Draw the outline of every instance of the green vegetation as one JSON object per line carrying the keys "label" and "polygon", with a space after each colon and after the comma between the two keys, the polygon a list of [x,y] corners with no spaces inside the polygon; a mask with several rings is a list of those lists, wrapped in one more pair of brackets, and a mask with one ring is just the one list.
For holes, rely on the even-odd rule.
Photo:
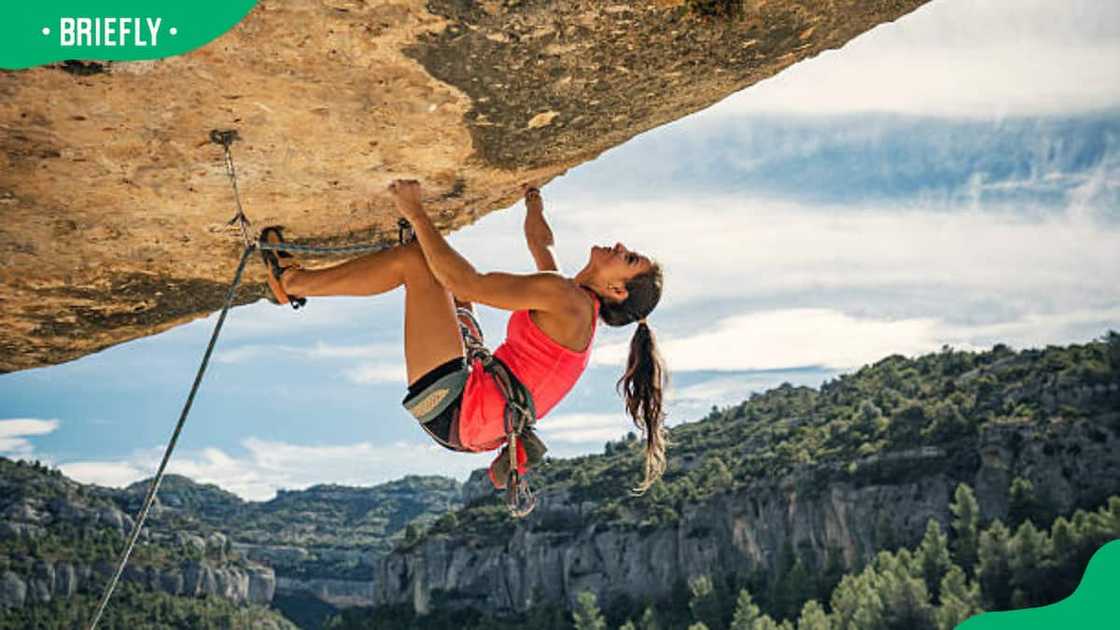
{"label": "green vegetation", "polygon": [[[39,523],[29,527],[26,534],[0,537],[0,571],[9,570],[22,574],[28,574],[37,561],[92,565],[99,562],[116,560],[124,546],[124,533],[109,524],[112,517],[123,518],[116,503],[106,495],[106,489],[76,483],[38,462],[13,461],[0,457],[0,512],[8,513],[21,507],[38,514]],[[217,562],[236,559],[222,556],[221,550],[193,547],[175,544],[167,534],[162,540],[142,540],[135,548],[130,561],[133,566],[169,567],[189,561],[211,560]]]}
{"label": "green vegetation", "polygon": [[[786,384],[724,409],[714,408],[705,419],[676,426],[670,432],[670,465],[662,482],[640,497],[630,497],[629,488],[641,478],[641,446],[634,435],[606,445],[604,454],[560,460],[549,458],[533,475],[533,487],[568,490],[574,501],[595,503],[587,522],[649,530],[677,521],[685,504],[703,502],[714,495],[737,491],[759,480],[780,478],[797,471],[804,480],[798,493],[811,493],[835,480],[900,483],[929,474],[927,469],[890,455],[936,445],[927,463],[957,469],[960,479],[973,473],[975,463],[953,461],[952,457],[978,451],[977,439],[983,428],[1018,427],[1040,431],[1043,442],[1077,422],[1100,426],[1090,432],[1103,438],[1102,428],[1120,434],[1120,392],[1120,334],[1111,331],[1104,339],[1086,344],[1014,352],[1001,344],[986,352],[966,352],[949,349],[912,359],[896,355],[830,381],[815,389]],[[455,534],[477,542],[501,543],[511,535],[515,525],[502,511],[498,496],[464,508],[408,541],[411,548],[430,536]],[[1025,478],[1012,487],[1011,521],[1049,522],[1054,516],[1049,497],[1038,496]],[[540,529],[568,529],[571,524],[541,522]],[[1100,504],[1108,495],[1103,491],[1085,504]]]}
{"label": "green vegetation", "polygon": [[[110,605],[98,625],[103,628],[128,628],[132,630],[163,630],[171,628],[186,630],[224,630],[232,628],[251,628],[259,630],[296,630],[295,626],[275,612],[259,606],[243,607],[219,597],[188,598],[147,591],[133,584],[125,583],[119,586]],[[48,603],[29,606],[16,610],[7,610],[0,617],[0,630],[67,630],[86,627],[99,601],[96,596],[81,594],[65,599],[55,599]]]}
{"label": "green vegetation", "polygon": [[[228,545],[209,542],[206,537],[237,523],[236,541],[266,546],[292,545],[306,551],[268,561],[285,577],[370,578],[372,557],[391,549],[416,550],[432,537],[452,537],[464,546],[505,545],[517,525],[548,533],[602,526],[644,534],[677,523],[686,509],[732,492],[749,497],[751,485],[785,479],[800,497],[811,498],[836,481],[854,485],[911,483],[935,473],[959,480],[975,478],[983,436],[1003,432],[1011,460],[1024,449],[1061,450],[1069,459],[1120,434],[1120,335],[1112,332],[1102,340],[1082,345],[1015,352],[1003,346],[977,353],[950,350],[912,359],[893,356],[812,389],[785,385],[671,430],[669,473],[644,496],[631,498],[628,488],[640,478],[640,442],[635,434],[607,445],[603,455],[548,461],[534,473],[534,486],[565,494],[584,507],[582,519],[542,514],[515,525],[496,496],[459,509],[461,487],[451,479],[414,476],[370,489],[327,485],[280,494],[270,502],[248,503],[216,487],[173,476],[162,485],[159,506],[130,565],[161,567],[202,560],[224,565],[244,562]],[[877,553],[866,566],[846,567],[839,549],[813,551],[785,543],[767,572],[697,576],[680,583],[664,601],[595,601],[590,592],[579,600],[574,616],[557,605],[536,607],[524,615],[495,619],[482,612],[453,608],[457,593],[432,593],[432,614],[419,619],[407,608],[347,609],[330,619],[331,628],[519,628],[622,627],[636,630],[782,628],[943,628],[982,609],[997,610],[1048,603],[1073,590],[1093,550],[1120,533],[1120,498],[1097,511],[1070,514],[1069,502],[1047,495],[1047,480],[1023,468],[1008,469],[1007,520],[986,523],[974,493],[963,483],[953,495],[948,523],[930,520],[921,541],[898,534],[890,522],[871,523]],[[140,505],[146,481],[122,491],[81,485],[40,464],[0,460],[0,510],[9,516],[0,540],[0,570],[28,576],[38,560],[88,565],[115,559],[123,542],[120,523]],[[119,627],[239,627],[247,609],[217,598],[178,598],[142,590],[130,583]],[[0,627],[52,627],[45,619],[69,619],[90,605],[88,592],[74,598],[30,606],[0,619]],[[1062,469],[1066,480],[1077,480],[1077,507],[1100,506],[1115,490],[1114,484]],[[699,527],[685,537],[709,535]]]}
{"label": "green vegetation", "polygon": [[573,611],[573,623],[575,630],[607,630],[607,626],[598,606],[596,595],[589,591],[583,591],[577,595],[577,600],[576,607]]}
{"label": "green vegetation", "polygon": [[[1018,526],[1013,535],[1001,521],[994,521],[978,533],[978,559],[973,570],[961,566],[974,557],[971,547],[960,542],[975,532],[975,521],[958,518],[948,534],[931,518],[922,541],[916,547],[879,552],[868,565],[842,575],[834,586],[821,593],[820,583],[805,575],[799,580],[774,579],[777,589],[762,581],[759,590],[767,596],[756,602],[752,586],[716,582],[708,575],[692,578],[684,592],[665,601],[600,609],[594,593],[581,592],[571,615],[558,615],[555,608],[543,608],[518,617],[495,619],[474,611],[437,610],[433,615],[418,617],[403,608],[367,610],[352,609],[332,619],[328,627],[336,630],[397,628],[430,630],[532,627],[540,630],[599,629],[652,630],[702,627],[711,630],[948,630],[977,612],[1046,605],[1067,597],[1076,587],[1091,555],[1107,542],[1120,537],[1120,496],[1115,496],[1094,512],[1079,510],[1069,519],[1059,516],[1046,531],[1037,529],[1029,519]],[[954,513],[964,513],[976,502],[968,485],[959,485],[952,506]]]}
{"label": "green vegetation", "polygon": [[[640,446],[635,435],[607,445],[603,455],[548,461],[535,473],[534,486],[569,494],[572,501],[595,505],[590,517],[577,523],[542,518],[519,525],[539,531],[566,531],[601,525],[647,531],[675,524],[686,506],[778,478],[795,478],[799,496],[810,496],[836,481],[893,485],[918,480],[936,471],[961,480],[975,476],[982,432],[1009,430],[1013,449],[1024,448],[1020,435],[1029,430],[1038,449],[1080,448],[1067,438],[1075,432],[1099,443],[1120,432],[1120,335],[1114,332],[1094,343],[1014,352],[1001,344],[984,353],[949,350],[911,359],[894,355],[815,389],[785,385],[671,430],[670,472],[643,497],[630,497],[625,482],[640,478]],[[806,628],[849,627],[944,627],[981,609],[1003,609],[1053,600],[1073,589],[1092,552],[1111,536],[1120,535],[1115,520],[1120,501],[1100,511],[1055,520],[1058,504],[1023,477],[1011,480],[1008,522],[981,523],[980,506],[969,487],[961,484],[953,495],[949,528],[932,520],[921,540],[899,540],[888,522],[874,538],[881,551],[867,567],[846,567],[838,549],[829,550],[824,559],[786,544],[770,574],[703,576],[679,585],[669,600],[656,602],[607,602],[601,612],[609,627],[684,628],[700,622],[711,630],[791,626]],[[414,528],[403,550],[418,548],[427,538],[446,536],[464,544],[505,544],[516,527],[496,500],[482,500],[440,519],[426,530]],[[335,619],[336,627],[442,628],[435,616],[417,620],[400,610],[391,625],[370,625],[370,614],[355,610]],[[1079,487],[1096,487],[1078,498],[1080,506],[1100,505],[1116,487],[1086,479]],[[498,620],[478,616],[477,627],[525,624],[527,616]],[[568,628],[574,621],[567,619],[535,628]],[[868,597],[870,590],[885,594],[877,608]],[[1055,523],[1048,534],[1029,523]]]}
{"label": "green vegetation", "polygon": [[[170,474],[164,481],[145,530],[129,561],[129,571],[182,569],[186,563],[204,561],[214,568],[246,567],[246,559],[233,551],[227,537],[213,534],[227,532],[238,540],[267,545],[300,545],[300,551],[263,559],[285,577],[317,577],[371,579],[374,555],[389,549],[411,520],[423,525],[459,504],[461,491],[458,482],[448,478],[412,476],[371,488],[352,488],[326,485],[295,492],[281,492],[274,500],[261,503],[246,502],[214,485],[197,483],[187,478]],[[38,462],[0,460],[0,533],[0,572],[11,571],[22,579],[35,573],[40,563],[69,563],[73,568],[116,565],[132,520],[142,503],[149,481],[138,482],[123,490],[82,485]],[[35,610],[56,611],[82,605],[80,597],[30,607]],[[298,607],[322,618],[335,610],[331,607],[317,609],[304,603]]]}

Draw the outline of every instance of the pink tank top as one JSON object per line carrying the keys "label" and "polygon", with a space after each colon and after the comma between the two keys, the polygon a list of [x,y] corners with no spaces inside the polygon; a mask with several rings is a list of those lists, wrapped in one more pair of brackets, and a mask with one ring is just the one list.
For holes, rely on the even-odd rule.
{"label": "pink tank top", "polygon": [[[516,311],[511,314],[507,327],[507,339],[494,351],[494,355],[503,361],[531,393],[538,420],[542,419],[571,390],[588,364],[599,314],[599,301],[595,298],[591,338],[583,352],[577,352],[563,346],[551,338],[534,323],[528,310]],[[485,372],[480,362],[476,361],[464,389],[458,427],[460,443],[467,449],[480,451],[497,449],[505,440],[504,419],[505,398],[491,376]]]}

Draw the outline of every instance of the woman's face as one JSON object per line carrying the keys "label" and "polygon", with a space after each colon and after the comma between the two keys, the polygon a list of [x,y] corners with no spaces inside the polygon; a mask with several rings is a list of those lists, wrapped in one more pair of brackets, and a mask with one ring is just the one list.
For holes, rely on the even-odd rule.
{"label": "woman's face", "polygon": [[601,246],[592,246],[590,256],[591,263],[609,283],[615,283],[623,286],[632,278],[648,271],[652,268],[652,260],[638,253],[628,249],[622,243],[616,243],[613,247]]}

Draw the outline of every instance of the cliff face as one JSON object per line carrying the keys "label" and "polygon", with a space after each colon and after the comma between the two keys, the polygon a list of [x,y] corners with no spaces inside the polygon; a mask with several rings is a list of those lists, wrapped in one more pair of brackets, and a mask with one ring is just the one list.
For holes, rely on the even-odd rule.
{"label": "cliff face", "polygon": [[[240,247],[228,225],[234,209],[220,150],[206,139],[213,128],[238,128],[243,139],[234,149],[247,211],[257,227],[282,223],[297,242],[386,241],[395,219],[384,185],[404,175],[424,181],[430,209],[443,229],[453,230],[516,200],[521,181],[546,181],[639,133],[683,116],[920,6],[925,0],[836,0],[808,3],[791,0],[746,0],[735,16],[707,16],[690,7],[705,3],[657,0],[612,4],[583,0],[501,2],[264,0],[231,32],[193,53],[152,62],[71,64],[0,74],[0,282],[0,372],[55,364],[204,316],[221,305]],[[238,299],[241,304],[263,297],[263,269],[254,263]]]}
{"label": "cliff face", "polygon": [[[422,523],[460,504],[460,486],[454,480],[437,477],[409,477],[368,489],[326,485],[299,491],[283,491],[270,502],[246,502],[214,485],[199,484],[178,475],[167,476],[122,580],[156,591],[184,597],[217,596],[241,605],[272,604],[275,596],[312,597],[337,607],[373,604],[373,567],[408,523],[415,519]],[[83,485],[41,468],[0,458],[0,608],[18,609],[67,598],[79,593],[99,595],[113,572],[119,547],[133,526],[133,517],[146,492],[148,482],[139,482],[121,491]]]}
{"label": "cliff face", "polygon": [[[57,475],[5,460],[0,463],[2,498],[0,502],[0,609],[42,604],[81,593],[100,594],[115,568],[115,554],[133,526],[133,519],[106,497],[104,491],[94,490]],[[227,537],[215,531],[204,537],[170,528],[143,529],[136,552],[121,579],[174,595],[223,597],[239,604],[269,604],[275,592],[276,578],[273,568],[231,556]]]}
{"label": "cliff face", "polygon": [[895,355],[814,389],[785,385],[670,431],[669,467],[664,479],[641,498],[628,497],[622,484],[638,475],[641,448],[636,442],[607,443],[604,454],[544,463],[534,474],[540,503],[528,518],[512,523],[479,474],[464,486],[465,508],[446,516],[384,558],[377,567],[375,601],[380,605],[410,605],[418,612],[468,606],[496,614],[522,612],[544,602],[571,608],[579,591],[591,590],[600,602],[665,600],[690,579],[703,575],[741,583],[758,575],[774,581],[788,572],[795,558],[812,571],[825,571],[832,562],[850,568],[864,564],[880,550],[916,546],[931,518],[950,531],[952,495],[961,482],[973,487],[984,522],[999,518],[1013,527],[1028,518],[1041,527],[1076,509],[1095,509],[1120,490],[1120,335],[1111,332],[1103,342],[1015,353],[1000,345],[985,353],[945,351],[911,359]]}
{"label": "cliff face", "polygon": [[759,481],[740,491],[717,495],[702,503],[686,505],[675,522],[656,528],[637,529],[631,517],[603,523],[589,517],[594,504],[575,501],[567,491],[541,493],[539,506],[527,523],[520,524],[508,539],[480,541],[469,536],[437,536],[413,549],[391,553],[378,566],[376,604],[410,604],[421,614],[434,606],[469,606],[488,611],[524,612],[534,605],[549,602],[572,606],[579,591],[590,590],[604,603],[625,596],[635,601],[668,597],[676,585],[694,576],[745,575],[753,571],[774,572],[786,545],[822,564],[830,553],[838,553],[847,567],[871,559],[877,550],[899,544],[916,545],[931,517],[947,528],[952,516],[947,508],[960,482],[971,484],[987,518],[1007,519],[1009,480],[1018,475],[1032,480],[1039,494],[1053,498],[1060,513],[1095,503],[1120,489],[1120,434],[1085,422],[1065,426],[1056,438],[1028,425],[986,429],[977,442],[872,456],[848,466],[804,466],[785,478]]}
{"label": "cliff face", "polygon": [[[209,596],[222,597],[238,604],[270,604],[276,589],[276,576],[271,568],[260,566],[246,568],[214,566],[206,562],[186,562],[179,566],[167,568],[146,567],[142,568],[128,567],[122,577],[123,581],[142,585],[153,591],[161,591],[172,595],[192,597]],[[108,561],[94,565],[59,562],[37,561],[29,573],[5,571],[0,575],[0,609],[47,603],[59,598],[66,599],[78,593],[100,594],[116,568]]]}

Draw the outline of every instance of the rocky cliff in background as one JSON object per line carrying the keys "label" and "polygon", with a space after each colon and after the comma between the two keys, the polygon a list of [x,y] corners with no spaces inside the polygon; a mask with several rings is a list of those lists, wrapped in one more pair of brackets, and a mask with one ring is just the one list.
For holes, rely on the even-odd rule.
{"label": "rocky cliff in background", "polygon": [[[1001,345],[982,353],[946,351],[910,359],[895,355],[814,389],[785,385],[672,430],[669,472],[645,497],[627,497],[627,484],[638,479],[640,460],[633,438],[607,444],[604,454],[547,462],[533,475],[541,503],[526,521],[512,522],[480,470],[464,485],[440,477],[409,477],[369,489],[325,485],[281,493],[269,502],[246,502],[217,487],[169,475],[125,579],[130,583],[177,595],[216,595],[244,604],[269,602],[293,619],[302,614],[317,622],[339,606],[404,605],[419,611],[472,607],[494,615],[521,612],[542,604],[569,607],[577,593],[590,589],[603,602],[664,598],[692,577],[776,580],[796,561],[814,571],[859,567],[879,550],[917,543],[930,518],[948,524],[950,498],[960,482],[974,488],[984,520],[1048,522],[1077,508],[1096,508],[1120,490],[1120,335],[1112,333],[1104,340],[1061,348],[1015,352]],[[144,493],[144,481],[121,491],[78,484],[42,467],[0,460],[0,607],[19,608],[98,589]]]}
{"label": "rocky cliff in background", "polygon": [[[244,140],[234,147],[247,211],[258,226],[281,223],[298,242],[385,241],[396,220],[384,186],[395,177],[415,177],[425,182],[429,208],[443,229],[453,230],[516,200],[521,181],[546,181],[645,131],[706,107],[728,95],[917,8],[927,0],[746,0],[742,1],[650,0],[612,4],[590,0],[463,1],[264,0],[228,34],[192,53],[151,62],[73,63],[0,74],[0,283],[0,372],[60,363],[204,316],[220,306],[239,254],[239,239],[226,225],[234,209],[220,150],[206,139],[213,128],[237,128]],[[253,263],[238,303],[263,297],[263,268]]]}
{"label": "rocky cliff in background", "polygon": [[[279,597],[314,598],[332,606],[372,605],[374,565],[410,523],[421,525],[460,505],[460,484],[441,477],[409,477],[368,489],[320,485],[301,491],[282,491],[268,502],[247,502],[213,485],[198,483],[172,474],[166,478],[123,580],[148,589],[182,597],[217,596],[242,605],[274,605]],[[134,524],[131,516],[141,504],[149,482],[137,482],[122,491],[77,483],[40,465],[0,460],[0,609],[18,609],[80,594],[99,595],[113,571],[120,546]]]}
{"label": "rocky cliff in background", "polygon": [[[0,609],[19,608],[71,597],[78,593],[99,594],[115,569],[115,555],[135,523],[108,495],[113,491],[82,485],[36,465],[0,460]],[[204,537],[179,530],[166,520],[158,528],[145,527],[131,563],[121,579],[174,595],[222,597],[241,604],[270,604],[277,582],[272,568],[229,554],[228,538],[216,531]]]}
{"label": "rocky cliff in background", "polygon": [[625,497],[625,482],[639,478],[636,444],[609,444],[605,455],[551,462],[539,472],[540,503],[529,519],[513,524],[477,482],[467,484],[468,507],[438,520],[430,532],[386,557],[378,567],[376,599],[379,605],[409,605],[421,614],[437,608],[468,607],[492,613],[521,613],[545,603],[571,608],[581,590],[595,593],[599,602],[665,600],[690,579],[707,574],[714,580],[778,579],[796,558],[812,571],[822,571],[830,561],[851,569],[869,561],[878,550],[917,544],[931,518],[948,527],[950,499],[960,482],[974,487],[984,520],[1000,519],[1013,525],[1026,517],[1045,527],[1055,515],[1095,508],[1120,491],[1120,334],[1105,343],[1014,353],[1001,346],[985,354],[948,352],[912,359],[892,357],[816,389],[784,386],[699,422],[673,428],[670,466],[664,483],[639,500]]}

